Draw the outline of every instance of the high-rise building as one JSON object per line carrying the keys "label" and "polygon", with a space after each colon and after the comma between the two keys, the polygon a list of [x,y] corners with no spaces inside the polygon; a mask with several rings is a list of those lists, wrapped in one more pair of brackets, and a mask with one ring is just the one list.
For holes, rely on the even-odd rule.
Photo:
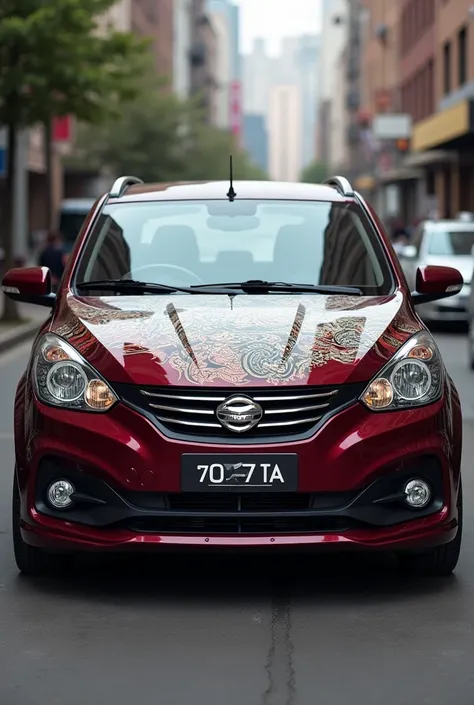
{"label": "high-rise building", "polygon": [[276,60],[267,55],[264,39],[259,38],[254,41],[252,52],[243,58],[243,71],[244,95],[243,100],[245,113],[258,114],[266,116],[268,115],[271,88],[278,83],[278,68]]}
{"label": "high-rise building", "polygon": [[182,99],[188,98],[191,91],[191,55],[193,39],[193,25],[192,0],[174,0],[174,18],[173,29],[174,33],[173,76],[173,87],[174,93]]}
{"label": "high-rise building", "polygon": [[239,48],[240,38],[240,8],[230,0],[207,0],[207,10],[213,18],[216,15],[221,15],[225,17],[229,28],[229,44],[228,48],[230,57],[230,72],[233,80],[241,80],[241,61]]}
{"label": "high-rise building", "polygon": [[252,161],[264,171],[268,174],[268,133],[264,116],[260,114],[245,114],[243,120],[243,143],[246,151],[250,154]]}
{"label": "high-rise building", "polygon": [[131,0],[131,29],[141,36],[151,38],[153,42],[153,50],[158,73],[168,79],[171,88],[173,84],[174,45],[174,5],[173,0],[159,0],[159,2],[149,2],[149,0]]}
{"label": "high-rise building", "polygon": [[217,99],[218,95],[217,72],[217,36],[209,14],[206,10],[206,0],[192,0],[192,44],[189,58],[191,66],[191,95],[200,95],[207,123],[217,125]]}
{"label": "high-rise building", "polygon": [[317,104],[316,140],[315,153],[316,158],[332,167],[335,159],[332,153],[334,144],[345,144],[346,135],[340,133],[338,127],[343,121],[342,116],[334,114],[336,109],[341,110],[340,96],[335,89],[335,82],[341,83],[341,69],[342,53],[347,42],[348,28],[347,30],[348,5],[347,0],[323,0],[323,12],[321,41],[319,65],[319,74],[317,80],[319,87],[319,96]]}
{"label": "high-rise building", "polygon": [[239,7],[230,0],[207,0],[206,6],[216,33],[216,77],[218,84],[217,109],[217,123],[222,129],[231,130],[240,142],[242,126],[241,71],[239,47],[240,23],[240,14]]}
{"label": "high-rise building", "polygon": [[294,128],[298,130],[300,143],[299,166],[299,173],[314,157],[315,150],[316,116],[315,106],[318,100],[320,38],[311,34],[283,39],[279,56],[270,58],[266,53],[264,41],[260,39],[256,40],[252,51],[244,60],[244,104],[246,113],[264,115],[270,125],[271,117],[271,95],[276,86],[297,86],[301,104],[299,113],[301,120]]}
{"label": "high-rise building", "polygon": [[270,175],[272,179],[284,181],[298,181],[301,169],[301,147],[302,135],[301,130],[302,120],[301,97],[300,88],[296,85],[284,85],[273,87],[270,97],[269,120],[269,129]]}
{"label": "high-rise building", "polygon": [[316,147],[315,139],[318,117],[315,108],[319,99],[319,72],[321,39],[317,36],[304,35],[298,38],[295,54],[295,60],[296,78],[302,99],[302,112],[301,169],[313,161]]}

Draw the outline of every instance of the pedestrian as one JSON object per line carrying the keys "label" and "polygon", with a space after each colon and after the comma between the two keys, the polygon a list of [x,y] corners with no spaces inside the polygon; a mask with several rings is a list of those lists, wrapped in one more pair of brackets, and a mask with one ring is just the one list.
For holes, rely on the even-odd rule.
{"label": "pedestrian", "polygon": [[50,231],[47,236],[46,245],[39,255],[39,266],[46,267],[50,270],[52,279],[53,291],[55,291],[63,274],[68,255],[60,232],[56,231]]}

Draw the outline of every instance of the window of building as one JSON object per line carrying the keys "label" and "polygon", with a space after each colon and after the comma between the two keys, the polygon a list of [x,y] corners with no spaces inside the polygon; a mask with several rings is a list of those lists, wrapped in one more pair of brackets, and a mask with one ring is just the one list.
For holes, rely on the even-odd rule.
{"label": "window of building", "polygon": [[444,85],[444,94],[446,95],[451,92],[451,44],[449,41],[445,43],[443,50],[443,69],[444,77],[443,75]]}
{"label": "window of building", "polygon": [[467,81],[467,69],[468,59],[467,54],[468,50],[467,41],[467,26],[465,26],[458,32],[458,82],[459,86],[463,86]]}

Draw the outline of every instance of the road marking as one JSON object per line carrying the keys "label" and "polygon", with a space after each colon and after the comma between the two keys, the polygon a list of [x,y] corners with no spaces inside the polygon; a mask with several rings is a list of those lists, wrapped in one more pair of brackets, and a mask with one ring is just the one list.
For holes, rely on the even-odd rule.
{"label": "road marking", "polygon": [[0,367],[8,364],[22,356],[29,353],[32,347],[32,342],[31,340],[13,348],[0,356]]}

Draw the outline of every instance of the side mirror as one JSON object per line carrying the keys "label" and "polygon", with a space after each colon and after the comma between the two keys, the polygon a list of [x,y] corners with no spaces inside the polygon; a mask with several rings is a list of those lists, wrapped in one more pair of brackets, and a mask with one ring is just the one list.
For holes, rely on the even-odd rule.
{"label": "side mirror", "polygon": [[56,299],[55,295],[52,291],[51,271],[47,267],[30,267],[28,268],[17,268],[9,270],[4,276],[2,280],[2,290],[5,295],[14,300],[21,302],[44,306],[52,308]]}
{"label": "side mirror", "polygon": [[406,245],[401,249],[400,253],[400,257],[404,259],[412,260],[416,258],[417,256],[417,250],[416,246],[412,245]]}
{"label": "side mirror", "polygon": [[446,298],[458,294],[464,286],[464,281],[462,275],[457,269],[449,267],[428,265],[417,268],[416,277],[416,291],[412,293],[412,300],[414,305],[426,303]]}

